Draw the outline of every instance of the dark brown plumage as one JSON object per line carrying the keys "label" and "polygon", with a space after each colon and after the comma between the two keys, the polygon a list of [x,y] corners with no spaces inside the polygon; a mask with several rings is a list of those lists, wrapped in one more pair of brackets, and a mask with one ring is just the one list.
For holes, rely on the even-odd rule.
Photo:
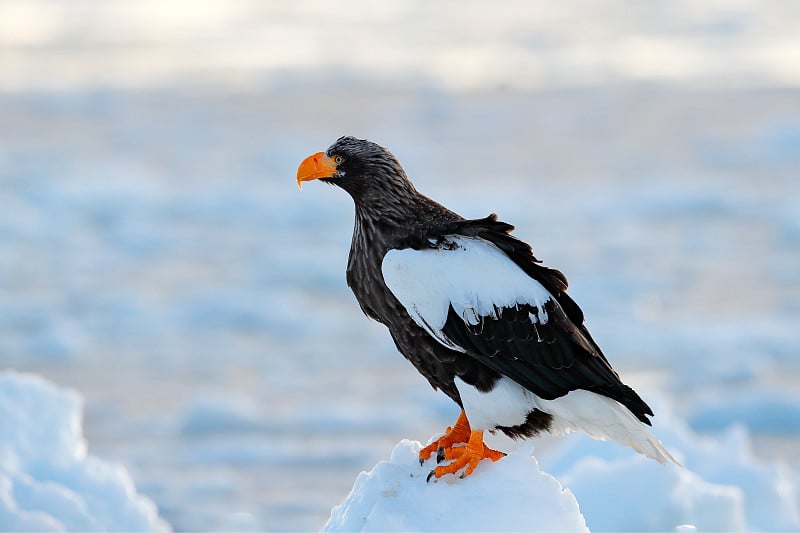
{"label": "dark brown plumage", "polygon": [[[493,216],[469,221],[416,191],[397,159],[385,149],[372,142],[343,136],[324,152],[305,159],[298,172],[298,183],[316,178],[346,190],[355,202],[355,224],[347,269],[347,281],[365,314],[387,327],[398,349],[436,389],[440,389],[463,408],[471,422],[470,407],[478,401],[501,396],[489,394],[499,385],[524,388],[515,393],[531,407],[520,414],[499,402],[497,421],[482,415],[483,429],[500,430],[513,437],[527,437],[552,428],[554,417],[564,415],[541,400],[556,400],[575,390],[585,390],[616,401],[645,425],[652,409],[629,387],[623,384],[585,327],[582,310],[566,293],[567,279],[561,272],[544,266],[533,256],[530,246],[509,234],[514,228]],[[523,275],[525,287],[509,301],[502,300],[497,291],[507,291],[505,279],[496,280],[501,289],[495,289],[493,279],[475,279],[475,285],[462,288],[465,295],[477,294],[474,305],[460,306],[462,294],[444,295],[447,315],[435,313],[437,288],[472,284],[472,279],[461,281],[459,272],[446,271],[456,258],[466,258],[470,270],[472,253],[476,259],[487,256],[487,271],[500,267],[512,277]],[[416,278],[406,281],[404,272],[426,272]],[[469,406],[462,397],[467,389],[470,395]],[[546,302],[530,299],[544,293]],[[434,265],[434,269],[421,270],[421,265]],[[414,287],[415,280],[428,291]],[[441,256],[441,270],[435,265]]]}

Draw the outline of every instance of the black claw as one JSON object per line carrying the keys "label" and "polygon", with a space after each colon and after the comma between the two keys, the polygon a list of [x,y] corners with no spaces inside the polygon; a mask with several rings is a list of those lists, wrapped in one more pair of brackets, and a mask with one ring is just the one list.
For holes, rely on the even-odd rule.
{"label": "black claw", "polygon": [[442,463],[445,459],[445,452],[444,448],[440,446],[437,450],[437,454],[436,458],[437,464]]}
{"label": "black claw", "polygon": [[435,469],[430,471],[426,478],[426,482],[430,482],[431,479],[434,475],[435,477]]}
{"label": "black claw", "polygon": [[419,459],[420,466],[422,466],[424,464],[425,460],[426,459],[420,458]]}

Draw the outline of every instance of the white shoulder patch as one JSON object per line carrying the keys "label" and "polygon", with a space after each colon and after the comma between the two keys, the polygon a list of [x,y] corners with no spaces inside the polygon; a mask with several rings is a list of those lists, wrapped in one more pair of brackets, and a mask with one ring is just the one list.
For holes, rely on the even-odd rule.
{"label": "white shoulder patch", "polygon": [[442,334],[450,304],[468,325],[478,325],[484,317],[497,318],[497,309],[513,307],[520,304],[527,304],[538,308],[540,323],[546,322],[543,305],[553,297],[540,283],[529,276],[499,249],[490,242],[475,237],[453,236],[447,239],[454,244],[454,249],[392,250],[385,255],[382,265],[382,273],[387,287],[401,303],[415,322],[447,347],[460,349]]}

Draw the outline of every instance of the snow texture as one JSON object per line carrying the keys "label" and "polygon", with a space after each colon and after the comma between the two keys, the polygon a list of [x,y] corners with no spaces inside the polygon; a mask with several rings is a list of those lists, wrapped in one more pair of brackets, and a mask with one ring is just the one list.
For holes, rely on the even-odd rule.
{"label": "snow texture", "polygon": [[554,468],[555,477],[541,470],[530,442],[509,451],[509,455],[495,463],[482,461],[473,475],[463,479],[448,475],[433,483],[425,483],[425,477],[432,466],[431,460],[420,466],[417,459],[419,442],[404,440],[396,445],[389,461],[381,461],[369,472],[361,472],[343,504],[333,508],[326,531],[513,530],[581,530],[587,527],[595,531],[668,531],[675,530],[708,531],[799,531],[800,517],[796,500],[797,486],[786,469],[763,463],[752,456],[746,431],[734,430],[721,440],[702,438],[673,418],[667,429],[669,443],[680,451],[687,468],[672,463],[665,466],[614,448],[610,456],[604,444],[587,438],[572,440],[553,455],[545,453],[544,468]]}
{"label": "snow texture", "polygon": [[324,531],[588,531],[574,496],[553,477],[541,471],[535,458],[531,457],[532,445],[525,446],[513,454],[496,463],[482,462],[470,477],[463,479],[448,475],[437,481],[426,482],[426,477],[431,467],[431,460],[421,466],[417,458],[421,443],[402,439],[394,448],[388,461],[381,461],[369,472],[362,472],[344,503],[333,509]]}
{"label": "snow texture", "polygon": [[700,531],[800,531],[800,507],[798,503],[798,480],[785,465],[766,462],[753,456],[749,432],[742,428],[733,428],[718,438],[703,437],[694,432],[683,422],[670,415],[661,405],[655,431],[685,466],[663,466],[585,437],[572,438],[553,453],[541,457],[542,464],[576,495],[591,530],[646,531],[670,530],[681,524],[692,524]]}
{"label": "snow texture", "polygon": [[126,469],[87,454],[87,445],[81,429],[82,401],[76,393],[60,389],[35,376],[6,371],[0,374],[0,531],[166,531],[170,527],[159,517],[154,503],[138,494]]}

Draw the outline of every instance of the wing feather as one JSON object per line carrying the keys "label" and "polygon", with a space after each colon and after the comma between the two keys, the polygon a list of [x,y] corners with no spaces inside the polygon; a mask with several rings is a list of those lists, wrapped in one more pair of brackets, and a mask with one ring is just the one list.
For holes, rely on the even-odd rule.
{"label": "wing feather", "polygon": [[[573,300],[566,295],[566,278],[559,272],[536,264],[529,246],[503,232],[502,236],[489,239],[472,235],[445,235],[433,240],[430,248],[410,248],[390,250],[383,259],[382,272],[386,285],[416,323],[446,347],[466,353],[545,399],[558,398],[573,390],[584,389],[599,393],[623,403],[642,421],[649,424],[650,409],[632,389],[623,384],[583,325],[583,314]],[[521,254],[526,250],[530,261],[528,268],[521,268],[521,255],[514,259],[509,253]]]}

